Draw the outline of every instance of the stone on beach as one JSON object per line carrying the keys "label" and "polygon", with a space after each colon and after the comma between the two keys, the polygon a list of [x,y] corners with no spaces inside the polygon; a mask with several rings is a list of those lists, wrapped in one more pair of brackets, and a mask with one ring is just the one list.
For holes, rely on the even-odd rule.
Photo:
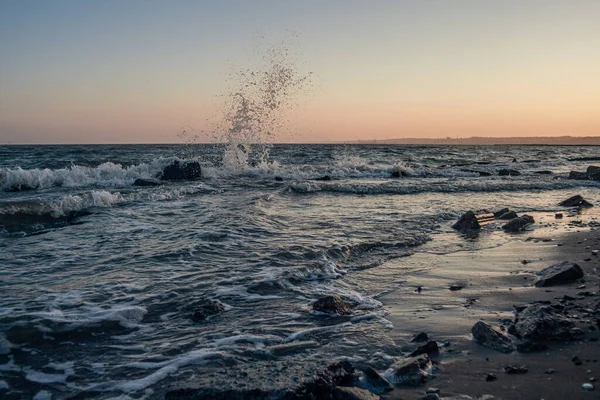
{"label": "stone on beach", "polygon": [[540,304],[534,304],[524,308],[516,316],[513,328],[515,334],[524,339],[543,340],[570,340],[578,337],[578,332],[573,330],[574,326],[573,322],[568,318],[550,305]]}
{"label": "stone on beach", "polygon": [[377,395],[372,393],[367,390],[361,388],[355,387],[337,387],[333,389],[330,398],[334,400],[377,400],[381,398]]}
{"label": "stone on beach", "polygon": [[436,341],[430,341],[425,344],[421,346],[420,345],[417,349],[410,353],[410,356],[413,357],[423,354],[432,355],[430,354],[435,354],[439,353],[439,347]]}
{"label": "stone on beach", "polygon": [[475,340],[480,344],[494,350],[505,353],[511,353],[514,348],[512,339],[498,329],[482,321],[478,321],[472,328],[472,333]]}
{"label": "stone on beach", "polygon": [[593,205],[586,200],[580,195],[578,194],[564,200],[559,203],[560,206],[569,207],[592,207]]}
{"label": "stone on beach", "polygon": [[538,274],[540,277],[535,283],[535,287],[544,287],[568,283],[572,281],[583,277],[584,274],[581,268],[578,264],[567,261],[562,262],[541,270]]}
{"label": "stone on beach", "polygon": [[193,161],[181,162],[175,159],[172,163],[164,168],[160,178],[162,180],[176,181],[181,180],[191,180],[196,179],[201,177],[201,166],[197,161]]}
{"label": "stone on beach", "polygon": [[351,313],[353,304],[344,300],[340,296],[334,295],[322,297],[313,304],[313,309],[317,311],[331,313],[336,313],[340,315],[346,315]]}
{"label": "stone on beach", "polygon": [[588,174],[589,178],[589,179],[597,181],[600,180],[600,167],[598,166],[589,166],[587,169],[586,173]]}
{"label": "stone on beach", "polygon": [[421,332],[417,334],[411,339],[411,343],[418,342],[423,342],[428,340],[429,338],[426,332]]}
{"label": "stone on beach", "polygon": [[523,230],[531,224],[535,223],[534,218],[526,214],[520,217],[514,218],[504,225],[502,227],[503,230],[507,232],[519,232]]}
{"label": "stone on beach", "polygon": [[408,358],[393,365],[388,369],[384,375],[390,382],[396,385],[416,386],[424,383],[433,376],[433,365],[428,355],[424,354],[417,357]]}
{"label": "stone on beach", "polygon": [[510,211],[509,208],[504,208],[502,209],[497,211],[493,213],[495,218],[498,218],[503,215],[509,212]]}
{"label": "stone on beach", "polygon": [[455,224],[452,225],[452,228],[459,231],[477,230],[488,223],[492,222],[494,219],[494,214],[490,213],[485,210],[483,210],[476,213],[472,211],[469,211],[462,215]]}
{"label": "stone on beach", "polygon": [[510,220],[518,217],[518,214],[514,211],[509,211],[505,213],[498,217],[497,218],[501,220]]}

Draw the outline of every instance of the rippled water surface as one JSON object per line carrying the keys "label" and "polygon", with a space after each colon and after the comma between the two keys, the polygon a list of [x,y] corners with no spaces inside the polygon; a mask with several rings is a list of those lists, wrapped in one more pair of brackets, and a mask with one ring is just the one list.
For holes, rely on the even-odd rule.
{"label": "rippled water surface", "polygon": [[[107,398],[123,394],[136,398],[147,396],[158,382],[184,380],[194,368],[230,365],[285,357],[297,360],[344,357],[382,362],[399,353],[388,334],[392,328],[376,296],[390,286],[389,278],[377,280],[377,268],[386,261],[422,251],[453,252],[457,242],[435,234],[450,231],[450,222],[467,209],[510,207],[520,212],[554,210],[558,199],[577,193],[597,200],[598,182],[566,180],[569,170],[583,170],[600,157],[598,147],[556,146],[456,146],[274,145],[267,162],[258,159],[232,168],[220,146],[121,145],[117,146],[0,146],[0,389],[7,397],[29,398],[41,392],[61,399],[93,388],[89,397]],[[191,154],[202,166],[202,179],[167,183],[154,187],[133,187],[136,178],[156,178],[167,164]],[[312,301],[334,292],[359,304],[350,316],[326,317],[312,310]],[[226,311],[199,323],[190,317],[207,298],[223,303]],[[364,285],[349,278],[356,271],[369,268],[375,278]],[[521,176],[498,176],[501,168],[517,169]],[[277,351],[289,344],[300,344],[292,351]],[[484,239],[469,243],[474,247],[487,245]]]}

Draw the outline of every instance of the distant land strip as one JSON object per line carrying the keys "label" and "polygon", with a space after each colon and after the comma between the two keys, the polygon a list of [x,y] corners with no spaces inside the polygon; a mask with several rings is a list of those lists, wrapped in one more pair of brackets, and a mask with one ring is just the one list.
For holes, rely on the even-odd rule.
{"label": "distant land strip", "polygon": [[562,136],[558,137],[483,137],[453,138],[449,137],[443,138],[401,138],[374,140],[360,140],[343,142],[349,144],[400,144],[443,145],[508,145],[512,144],[519,145],[600,145],[600,136],[587,136],[583,137],[571,136]]}

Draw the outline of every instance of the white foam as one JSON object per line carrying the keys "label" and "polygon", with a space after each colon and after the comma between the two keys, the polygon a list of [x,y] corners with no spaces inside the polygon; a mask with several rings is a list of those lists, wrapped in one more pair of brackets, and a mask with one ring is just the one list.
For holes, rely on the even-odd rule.
{"label": "white foam", "polygon": [[31,313],[32,316],[46,319],[53,322],[67,324],[59,329],[62,331],[69,331],[82,326],[87,326],[97,324],[106,321],[117,321],[122,327],[129,328],[137,327],[143,318],[147,311],[145,308],[138,306],[124,306],[118,305],[108,309],[87,306],[82,310],[71,311],[67,312],[57,309],[45,312]]}
{"label": "white foam", "polygon": [[0,380],[0,390],[8,390],[10,388],[6,381],[2,380]]}
{"label": "white foam", "polygon": [[333,325],[322,327],[311,328],[299,331],[292,334],[288,336],[288,341],[294,341],[303,339],[307,336],[314,334],[320,334],[328,332],[338,332],[345,327],[353,324],[349,322],[346,322],[341,324]]}
{"label": "white foam", "polygon": [[0,355],[5,355],[10,353],[11,349],[15,347],[11,342],[9,342],[4,333],[0,333]]}
{"label": "white foam", "polygon": [[51,400],[52,398],[52,394],[49,392],[45,390],[40,390],[33,398],[33,400]]}
{"label": "white foam", "polygon": [[189,365],[205,364],[215,358],[230,358],[226,353],[204,349],[199,349],[168,361],[153,363],[132,363],[123,366],[128,367],[135,367],[145,369],[159,368],[158,370],[142,378],[133,380],[103,383],[90,388],[91,390],[110,391],[118,390],[128,393],[138,391],[148,387],[166,378],[170,375],[176,372],[182,367]]}

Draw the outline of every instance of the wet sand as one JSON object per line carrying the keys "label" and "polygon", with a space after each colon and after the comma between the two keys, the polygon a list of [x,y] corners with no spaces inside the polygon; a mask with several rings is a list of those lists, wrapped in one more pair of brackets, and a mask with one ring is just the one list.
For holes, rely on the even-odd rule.
{"label": "wet sand", "polygon": [[[447,254],[420,254],[388,263],[385,268],[398,283],[396,289],[378,297],[390,314],[386,317],[395,327],[390,333],[395,342],[407,352],[418,346],[410,341],[414,334],[425,332],[442,347],[439,355],[431,357],[437,364],[434,378],[422,386],[399,388],[381,397],[392,399],[420,399],[428,387],[440,388],[440,398],[465,395],[475,398],[491,394],[496,399],[600,399],[600,385],[593,378],[600,379],[600,334],[597,322],[600,316],[599,308],[600,257],[592,254],[592,250],[600,250],[600,231],[597,227],[597,211],[584,211],[582,215],[565,213],[564,219],[555,219],[554,214],[532,214],[536,220],[533,230],[511,235],[492,228],[481,233],[481,240],[504,242],[501,246],[475,251],[464,251]],[[501,320],[514,318],[514,305],[525,305],[538,301],[547,300],[557,303],[566,295],[576,299],[569,303],[590,308],[592,313],[572,316],[575,323],[585,334],[576,342],[554,341],[546,342],[548,349],[541,352],[504,354],[477,344],[471,337],[471,328],[479,319],[498,327]],[[537,271],[565,260],[578,263],[584,271],[584,282],[576,281],[564,285],[541,288],[533,286]],[[524,374],[506,374],[502,368],[509,364],[515,366],[527,366],[528,372]],[[594,391],[584,391],[581,385],[588,382],[596,386]],[[486,382],[487,373],[494,373],[498,380]],[[584,362],[577,366],[570,360],[576,355]],[[463,289],[452,291],[448,288],[453,284],[464,285]],[[556,370],[551,375],[546,372],[551,369]],[[581,292],[591,292],[584,296]]]}

